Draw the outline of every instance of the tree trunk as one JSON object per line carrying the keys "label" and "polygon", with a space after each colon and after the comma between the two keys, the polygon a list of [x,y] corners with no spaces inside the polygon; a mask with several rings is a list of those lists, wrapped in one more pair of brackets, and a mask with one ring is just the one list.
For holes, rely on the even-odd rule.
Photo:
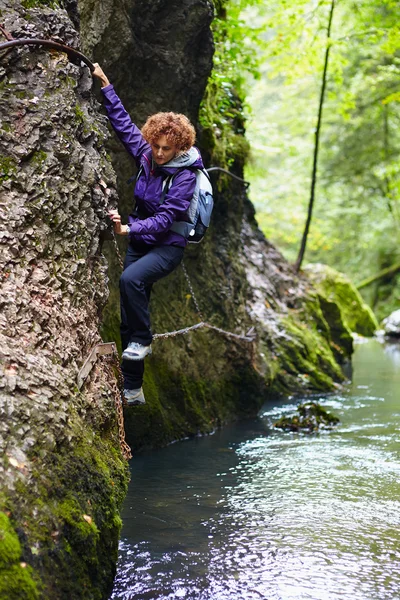
{"label": "tree trunk", "polygon": [[330,41],[331,37],[331,29],[335,4],[335,0],[332,0],[330,9],[327,33],[327,44],[326,48],[319,103],[317,123],[315,134],[315,138],[312,173],[310,197],[308,208],[308,213],[298,256],[294,265],[297,273],[300,270],[306,249],[307,239],[311,223],[315,196],[315,191],[317,179],[317,171],[318,159],[319,143],[322,121],[323,106],[324,102],[328,68],[329,56],[331,45]]}
{"label": "tree trunk", "polygon": [[386,277],[392,276],[396,274],[400,269],[400,262],[393,265],[382,270],[378,273],[366,279],[361,282],[356,286],[358,290],[362,289],[377,281]]}

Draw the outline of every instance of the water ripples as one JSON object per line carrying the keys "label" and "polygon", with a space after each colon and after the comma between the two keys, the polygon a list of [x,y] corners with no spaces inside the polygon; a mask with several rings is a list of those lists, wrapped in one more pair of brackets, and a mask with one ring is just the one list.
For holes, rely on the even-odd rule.
{"label": "water ripples", "polygon": [[[399,360],[389,362],[393,353],[386,353],[374,342],[358,348],[354,383],[342,395],[326,396],[320,402],[340,416],[341,424],[336,430],[315,435],[286,434],[273,429],[273,422],[283,414],[293,412],[295,403],[264,410],[258,421],[225,429],[208,438],[184,443],[133,461],[132,485],[124,513],[124,536],[120,545],[120,562],[112,600],[179,599],[204,600],[397,600],[400,596],[400,453],[398,441]],[[362,366],[373,361],[385,365],[375,374]]]}

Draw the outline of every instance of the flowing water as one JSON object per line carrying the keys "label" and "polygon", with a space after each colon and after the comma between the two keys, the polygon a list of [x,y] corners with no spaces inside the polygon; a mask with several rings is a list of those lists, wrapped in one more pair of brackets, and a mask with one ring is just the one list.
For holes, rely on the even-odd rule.
{"label": "flowing water", "polygon": [[311,435],[284,433],[272,429],[271,424],[281,415],[294,410],[294,400],[263,407],[258,419],[225,427],[211,436],[176,443],[164,449],[135,457],[131,463],[132,480],[123,511],[123,526],[118,569],[112,600],[178,599],[213,600],[337,600],[400,600],[400,346],[382,346],[376,339],[357,345],[353,363],[353,379],[344,392],[319,398],[321,404],[339,416],[341,422],[335,430]]}

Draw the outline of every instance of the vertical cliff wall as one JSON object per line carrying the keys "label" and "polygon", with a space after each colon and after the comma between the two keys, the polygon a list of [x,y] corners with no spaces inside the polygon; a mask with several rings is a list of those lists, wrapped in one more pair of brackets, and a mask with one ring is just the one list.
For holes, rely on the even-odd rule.
{"label": "vertical cliff wall", "polygon": [[[210,331],[200,331],[170,340],[154,341],[152,358],[146,359],[146,375],[144,388],[147,404],[126,412],[126,429],[130,444],[135,448],[145,445],[161,445],[180,437],[211,429],[225,420],[244,414],[254,414],[264,400],[274,394],[313,389],[329,389],[344,378],[336,360],[342,361],[351,351],[351,338],[338,317],[338,327],[343,330],[343,345],[337,344],[330,334],[330,313],[323,308],[316,293],[305,279],[298,278],[284,259],[265,239],[257,228],[252,207],[242,185],[226,176],[213,176],[216,202],[211,229],[201,246],[188,248],[185,253],[185,263],[205,319],[224,329],[241,333],[254,326],[259,334],[255,345],[230,339]],[[110,1],[99,3],[88,0],[79,0],[82,45],[105,69],[135,123],[141,126],[149,114],[162,110],[174,110],[188,114],[198,128],[198,143],[209,166],[228,166],[214,161],[230,153],[230,169],[242,177],[246,150],[239,102],[231,96],[233,118],[228,117],[227,126],[231,128],[229,142],[223,141],[216,123],[201,127],[199,123],[199,107],[205,92],[214,50],[210,27],[214,9],[208,0],[159,0],[150,4],[143,0],[129,0],[117,5]],[[151,306],[154,332],[170,331],[196,323],[199,319],[182,270],[178,270],[154,287]],[[125,182],[134,171],[133,164],[115,138],[108,146],[118,178],[121,211],[125,217],[132,210],[133,190]],[[110,298],[103,331],[108,340],[118,337],[118,268],[111,248],[107,259],[115,266]],[[223,152],[217,150],[223,142],[226,146]],[[212,104],[212,94],[208,93],[208,102]]]}
{"label": "vertical cliff wall", "polygon": [[[115,568],[120,521],[119,509],[127,483],[127,465],[120,455],[115,409],[115,374],[105,359],[100,359],[81,391],[77,386],[77,374],[93,346],[100,342],[99,323],[108,294],[106,268],[99,241],[107,202],[116,201],[115,176],[103,146],[108,133],[90,91],[92,83],[88,69],[71,65],[64,54],[23,48],[0,54],[0,211],[1,217],[0,254],[0,449],[0,599],[9,600],[40,598],[94,599],[107,597]],[[78,37],[66,12],[52,3],[0,0],[1,22],[14,37],[53,37],[77,47]]]}
{"label": "vertical cliff wall", "polygon": [[[77,375],[93,346],[100,341],[100,325],[108,339],[118,338],[117,268],[112,247],[108,245],[111,296],[103,315],[108,296],[106,266],[99,238],[104,226],[106,205],[118,201],[125,216],[132,207],[132,190],[125,186],[134,166],[108,132],[92,91],[92,81],[87,69],[70,64],[62,53],[22,49],[2,54],[0,66],[0,137],[1,285],[0,346],[1,363],[0,436],[2,459],[0,463],[0,566],[0,599],[106,599],[115,567],[120,521],[118,511],[127,483],[127,470],[119,449],[115,407],[115,374],[109,362],[100,358],[81,391],[77,386]],[[187,249],[185,262],[205,317],[215,325],[241,334],[253,325],[259,335],[254,345],[224,337],[215,332],[205,331],[154,343],[154,355],[147,363],[145,386],[146,406],[126,410],[126,429],[133,447],[161,445],[179,437],[210,430],[222,422],[242,414],[254,414],[266,397],[283,392],[331,388],[343,378],[338,363],[351,352],[351,341],[338,316],[328,311],[307,281],[296,277],[287,263],[259,232],[243,185],[221,175],[215,180],[216,206],[212,226],[203,245]],[[102,64],[138,125],[157,109],[186,112],[195,123],[212,64],[213,44],[209,27],[214,9],[207,0],[142,0],[66,1],[63,9],[53,0],[0,0],[1,20],[14,37],[52,37],[78,47],[76,27],[80,27],[83,49]],[[152,309],[154,331],[161,332],[193,324],[199,319],[181,269],[153,288]],[[240,120],[232,120],[233,137],[231,168],[241,176],[244,159]],[[198,127],[199,143],[206,159],[215,161],[218,132],[212,125],[210,130]],[[329,328],[335,318],[335,332],[345,331],[334,339]],[[111,155],[117,179],[106,154]]]}

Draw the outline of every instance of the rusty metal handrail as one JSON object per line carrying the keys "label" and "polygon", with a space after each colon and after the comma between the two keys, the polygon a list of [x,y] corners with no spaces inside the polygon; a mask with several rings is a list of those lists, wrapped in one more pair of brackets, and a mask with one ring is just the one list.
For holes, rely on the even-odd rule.
{"label": "rusty metal handrail", "polygon": [[219,171],[224,173],[237,180],[243,183],[243,184],[246,189],[250,187],[250,182],[249,182],[238,176],[234,174],[226,169],[219,167],[211,167],[206,169],[208,173],[215,171]]}
{"label": "rusty metal handrail", "polygon": [[93,72],[95,68],[93,64],[85,55],[71,47],[51,40],[32,38],[22,38],[20,39],[13,39],[3,43],[0,43],[0,51],[10,48],[27,45],[44,46],[67,54],[69,58],[77,59],[80,60],[88,66],[91,72]]}

